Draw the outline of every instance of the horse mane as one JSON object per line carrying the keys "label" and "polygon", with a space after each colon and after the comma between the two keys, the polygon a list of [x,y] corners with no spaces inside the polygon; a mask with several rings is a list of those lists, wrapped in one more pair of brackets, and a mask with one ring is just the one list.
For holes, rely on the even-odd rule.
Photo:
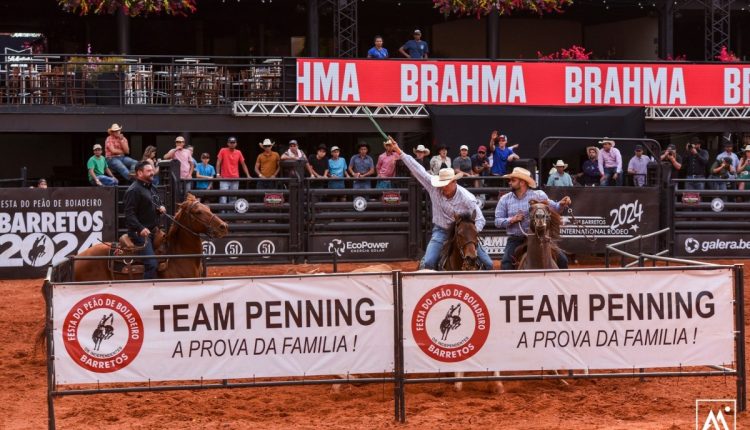
{"label": "horse mane", "polygon": [[[453,244],[454,244],[456,231],[456,223],[455,221],[449,225],[448,230],[448,237],[441,248],[439,261],[443,261],[447,260],[450,256]],[[466,222],[475,223],[472,214],[464,213],[462,214],[457,214],[458,222]]]}
{"label": "horse mane", "polygon": [[[184,210],[186,210],[189,205],[196,201],[196,198],[192,194],[188,193],[184,201],[180,205],[175,215],[175,220],[179,220]],[[170,239],[173,239],[179,231],[179,227],[176,222],[172,222],[166,236],[167,243],[170,243]]]}

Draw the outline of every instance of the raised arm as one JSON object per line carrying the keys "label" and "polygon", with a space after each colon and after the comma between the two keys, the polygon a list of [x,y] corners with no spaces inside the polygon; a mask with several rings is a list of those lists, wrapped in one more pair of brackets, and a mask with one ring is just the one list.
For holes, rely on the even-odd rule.
{"label": "raised arm", "polygon": [[421,185],[426,188],[431,186],[431,175],[425,171],[423,167],[411,156],[403,152],[396,141],[389,137],[389,141],[393,146],[394,151],[399,155],[404,164]]}

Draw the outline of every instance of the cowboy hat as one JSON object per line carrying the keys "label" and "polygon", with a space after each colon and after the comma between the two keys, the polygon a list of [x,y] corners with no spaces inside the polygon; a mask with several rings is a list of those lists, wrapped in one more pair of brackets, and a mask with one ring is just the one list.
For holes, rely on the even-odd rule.
{"label": "cowboy hat", "polygon": [[750,151],[750,145],[747,145],[742,151],[742,152],[746,152]]}
{"label": "cowboy hat", "polygon": [[115,123],[114,123],[109,127],[108,132],[120,131],[123,128],[119,125]]}
{"label": "cowboy hat", "polygon": [[266,138],[260,145],[262,147],[266,147],[273,146],[274,144],[270,139]]}
{"label": "cowboy hat", "polygon": [[462,177],[462,173],[456,174],[453,168],[444,168],[439,170],[439,174],[431,177],[431,183],[433,187],[439,188],[444,187],[450,183]]}
{"label": "cowboy hat", "polygon": [[586,154],[590,153],[588,152],[592,150],[593,150],[598,154],[600,149],[594,146],[588,146],[586,149]]}
{"label": "cowboy hat", "polygon": [[552,166],[555,167],[562,167],[567,170],[568,164],[564,163],[564,161],[562,160],[557,160],[557,162]]}
{"label": "cowboy hat", "polygon": [[415,154],[419,152],[426,152],[425,156],[428,156],[430,153],[430,149],[427,148],[423,145],[421,144],[414,148],[413,151]]}
{"label": "cowboy hat", "polygon": [[530,172],[526,169],[519,167],[515,167],[511,173],[501,177],[507,179],[514,178],[519,179],[524,181],[532,188],[536,188],[536,182],[531,176]]}
{"label": "cowboy hat", "polygon": [[605,139],[598,141],[597,143],[601,145],[607,144],[611,144],[614,147],[616,145],[614,140],[608,139],[605,138]]}

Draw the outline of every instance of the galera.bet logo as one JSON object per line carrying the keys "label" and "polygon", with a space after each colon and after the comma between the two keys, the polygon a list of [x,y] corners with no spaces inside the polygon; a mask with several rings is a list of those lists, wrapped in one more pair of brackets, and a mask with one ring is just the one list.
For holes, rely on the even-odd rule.
{"label": "galera.bet logo", "polygon": [[736,430],[736,399],[696,399],[696,430]]}

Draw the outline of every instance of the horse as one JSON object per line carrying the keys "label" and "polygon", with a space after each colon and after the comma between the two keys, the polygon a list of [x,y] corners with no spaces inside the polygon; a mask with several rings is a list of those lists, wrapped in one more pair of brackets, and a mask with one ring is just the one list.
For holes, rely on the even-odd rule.
{"label": "horse", "polygon": [[[211,212],[210,208],[202,203],[190,193],[180,205],[165,239],[166,244],[162,246],[163,252],[155,251],[166,255],[181,254],[195,254],[197,257],[175,259],[168,261],[166,267],[158,272],[158,277],[166,279],[173,278],[192,278],[202,276],[202,243],[200,233],[219,238],[225,236],[228,231],[228,225],[216,215]],[[74,282],[128,279],[133,279],[130,275],[111,272],[109,261],[105,259],[87,260],[74,258]],[[113,243],[100,243],[89,248],[75,257],[98,256],[109,256]]]}
{"label": "horse", "polygon": [[475,225],[476,211],[470,214],[456,214],[452,225],[449,229],[449,235],[442,248],[440,254],[439,267],[447,271],[474,271],[479,269],[478,250],[478,232]]}
{"label": "horse", "polygon": [[558,213],[550,209],[548,202],[544,201],[529,200],[530,232],[526,234],[526,243],[518,248],[516,252],[519,270],[542,269],[558,269],[557,260],[557,255],[561,251],[557,244],[560,238],[561,217]]}

